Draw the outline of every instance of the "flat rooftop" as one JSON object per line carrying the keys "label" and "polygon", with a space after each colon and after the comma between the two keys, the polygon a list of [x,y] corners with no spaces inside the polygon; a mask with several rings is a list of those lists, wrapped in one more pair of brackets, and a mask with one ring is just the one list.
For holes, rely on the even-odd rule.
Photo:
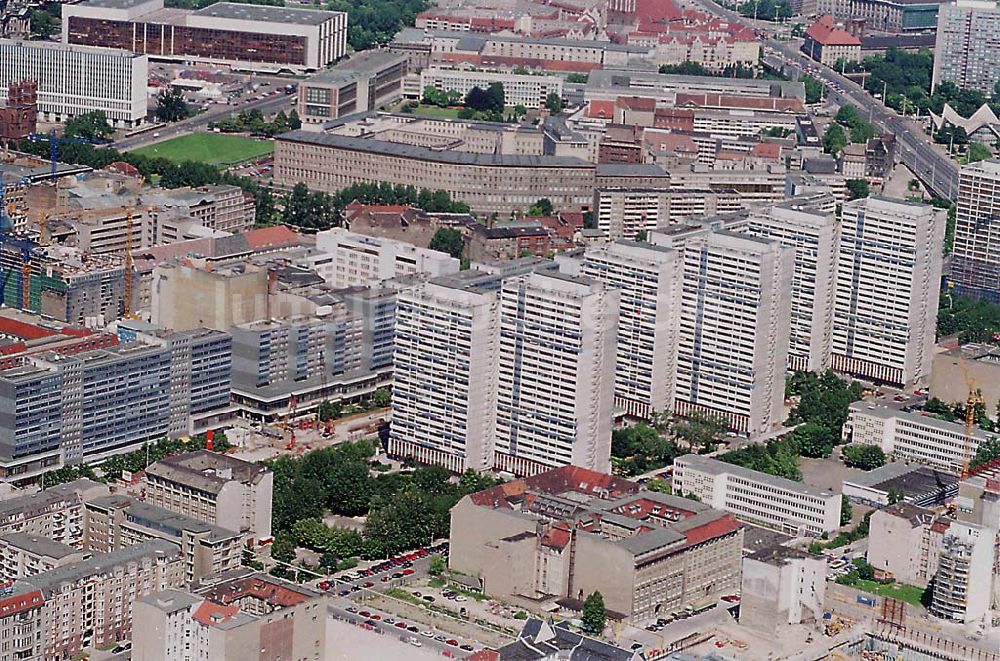
{"label": "flat rooftop", "polygon": [[0,542],[8,546],[33,554],[56,559],[60,559],[83,552],[70,546],[42,536],[26,533],[8,533],[0,537]]}
{"label": "flat rooftop", "polygon": [[945,489],[956,488],[959,478],[953,474],[934,469],[928,466],[909,464],[902,462],[892,462],[874,470],[846,479],[844,483],[863,487],[882,492],[898,491],[908,497],[916,497]]}
{"label": "flat rooftop", "polygon": [[730,474],[747,479],[785,489],[800,494],[822,498],[839,497],[838,494],[825,490],[813,488],[803,483],[757,471],[711,458],[693,454],[687,454],[678,459],[697,471],[713,475]]}
{"label": "flat rooftop", "polygon": [[223,2],[219,2],[195,11],[192,15],[227,19],[316,26],[324,23],[343,13],[339,12],[270,6]]}

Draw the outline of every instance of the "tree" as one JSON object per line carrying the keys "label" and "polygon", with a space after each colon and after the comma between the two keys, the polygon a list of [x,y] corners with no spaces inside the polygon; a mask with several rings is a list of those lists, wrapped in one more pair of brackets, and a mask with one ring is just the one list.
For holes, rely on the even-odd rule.
{"label": "tree", "polygon": [[729,428],[720,417],[698,411],[694,411],[685,417],[679,417],[675,419],[671,427],[671,432],[677,439],[686,442],[690,451],[694,451],[696,447],[706,450],[711,450],[719,442]]}
{"label": "tree", "polygon": [[583,604],[582,615],[582,627],[587,631],[596,634],[600,634],[604,630],[606,619],[606,610],[602,594],[597,590],[586,597]]}
{"label": "tree", "polygon": [[295,545],[291,538],[284,534],[278,534],[272,542],[271,551],[271,556],[274,560],[285,563],[292,563],[295,559]]}
{"label": "tree", "polygon": [[819,103],[822,99],[823,93],[823,85],[816,79],[811,76],[806,76],[801,79],[804,85],[806,96],[806,102],[809,104]]}
{"label": "tree", "polygon": [[798,467],[798,447],[792,439],[786,437],[763,444],[754,444],[744,448],[727,452],[718,456],[719,460],[769,474],[794,480],[801,480],[801,473]]}
{"label": "tree", "polygon": [[672,493],[672,485],[664,479],[660,478],[654,478],[648,481],[645,486],[647,490],[655,492],[670,494]]}
{"label": "tree", "polygon": [[[583,84],[587,83],[588,79],[588,74],[580,73],[570,73],[566,78],[566,83],[577,84]],[[996,94],[1000,97],[1000,91]]]}
{"label": "tree", "polygon": [[552,115],[561,113],[564,107],[563,101],[559,94],[553,92],[548,94],[545,101],[545,106]]}
{"label": "tree", "polygon": [[848,143],[847,137],[839,124],[833,123],[827,128],[822,141],[824,152],[833,155],[839,154]]}
{"label": "tree", "polygon": [[114,129],[108,122],[104,111],[97,110],[88,112],[69,119],[65,123],[64,135],[76,137],[92,142],[103,140],[113,133]]}
{"label": "tree", "polygon": [[428,573],[432,576],[441,576],[446,569],[446,564],[443,557],[439,554],[435,554],[431,558],[428,565]]}
{"label": "tree", "polygon": [[970,463],[970,468],[975,468],[996,460],[1000,459],[1000,440],[995,436],[990,436],[984,441],[980,443],[975,454]]}
{"label": "tree", "polygon": [[57,19],[50,13],[43,9],[35,9],[31,11],[29,19],[29,27],[32,37],[36,39],[47,40],[57,31],[58,27]]}
{"label": "tree", "polygon": [[335,420],[341,417],[343,413],[343,408],[342,403],[338,401],[333,403],[327,400],[323,400],[317,407],[317,414],[320,420],[324,422],[328,420]]}
{"label": "tree", "polygon": [[296,109],[293,108],[288,116],[288,126],[289,130],[297,130],[301,128],[302,124],[301,120],[298,114]]}
{"label": "tree", "polygon": [[529,209],[528,214],[531,216],[537,216],[544,217],[552,215],[554,210],[552,202],[547,198],[539,198]]}
{"label": "tree", "polygon": [[830,457],[837,439],[831,430],[819,422],[809,421],[790,432],[789,437],[798,447],[800,454],[807,457],[816,458]]}
{"label": "tree", "polygon": [[842,454],[846,465],[868,471],[878,468],[884,465],[886,460],[885,454],[879,446],[864,444],[859,444],[855,445],[848,445],[843,448]]}
{"label": "tree", "polygon": [[482,112],[488,111],[492,110],[493,99],[486,91],[475,85],[466,95],[464,101],[464,106],[469,109]]}
{"label": "tree", "polygon": [[859,557],[854,559],[852,562],[860,580],[870,581],[874,580],[874,569],[870,563],[864,558]]}
{"label": "tree", "polygon": [[842,501],[840,521],[841,526],[848,524],[851,520],[853,516],[853,508],[851,502],[846,496],[842,496]]}
{"label": "tree", "polygon": [[969,146],[966,158],[967,163],[973,163],[989,159],[992,157],[992,153],[988,147],[979,143],[971,143]]}
{"label": "tree", "polygon": [[376,390],[373,396],[372,401],[375,406],[379,408],[388,408],[391,404],[391,389],[383,387]]}
{"label": "tree", "polygon": [[863,198],[867,198],[870,194],[870,190],[869,183],[864,179],[848,179],[846,183],[850,200],[854,200]]}
{"label": "tree", "polygon": [[175,122],[189,117],[191,113],[184,99],[182,91],[167,88],[160,91],[156,98],[155,116],[159,121],[168,122]]}
{"label": "tree", "polygon": [[612,435],[612,455],[615,459],[619,472],[626,475],[635,475],[671,464],[675,458],[683,453],[675,442],[663,438],[658,430],[644,423],[634,425],[615,430]]}
{"label": "tree", "polygon": [[690,61],[686,61],[676,65],[661,65],[659,69],[659,73],[664,74],[685,75],[694,76],[713,76],[714,74],[700,63]]}
{"label": "tree", "polygon": [[890,487],[887,496],[888,504],[891,505],[901,502],[905,499],[905,493],[895,487]]}
{"label": "tree", "polygon": [[502,112],[504,109],[506,104],[504,88],[502,82],[494,82],[489,85],[486,91],[487,96],[490,100],[490,105],[489,109],[495,112]]}
{"label": "tree", "polygon": [[441,228],[435,232],[428,246],[432,250],[444,252],[455,258],[461,258],[464,248],[464,239],[459,231],[451,228]]}

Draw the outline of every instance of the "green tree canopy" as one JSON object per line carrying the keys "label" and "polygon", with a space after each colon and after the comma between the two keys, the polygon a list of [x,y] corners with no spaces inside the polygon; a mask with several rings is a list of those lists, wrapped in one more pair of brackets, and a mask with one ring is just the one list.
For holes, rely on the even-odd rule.
{"label": "green tree canopy", "polygon": [[604,630],[606,619],[606,610],[602,594],[598,590],[588,595],[584,601],[582,615],[582,625],[585,630],[592,633],[599,634]]}
{"label": "green tree canopy", "polygon": [[109,124],[104,111],[98,110],[88,112],[69,119],[65,122],[64,134],[93,142],[102,140],[111,135],[114,131],[113,127]]}
{"label": "green tree canopy", "polygon": [[878,468],[884,465],[886,461],[886,456],[880,447],[875,445],[860,444],[845,445],[842,451],[844,459],[846,465],[868,471]]}
{"label": "green tree canopy", "polygon": [[461,258],[464,251],[464,240],[462,234],[457,230],[450,228],[441,228],[436,231],[430,242],[428,247],[433,250],[444,252],[455,258]]}
{"label": "green tree canopy", "polygon": [[827,129],[823,137],[822,142],[825,153],[835,155],[839,154],[848,143],[847,137],[839,124],[831,123]]}
{"label": "green tree canopy", "polygon": [[159,121],[168,122],[175,122],[186,118],[190,116],[191,112],[186,103],[182,91],[166,88],[159,92],[156,98],[155,116]]}

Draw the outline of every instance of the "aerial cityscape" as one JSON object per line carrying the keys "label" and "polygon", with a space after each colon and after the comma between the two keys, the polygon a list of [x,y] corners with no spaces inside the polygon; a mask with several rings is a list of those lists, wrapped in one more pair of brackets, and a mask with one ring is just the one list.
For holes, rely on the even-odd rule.
{"label": "aerial cityscape", "polygon": [[1000,1],[980,0],[0,0],[0,661],[426,661],[1000,661]]}

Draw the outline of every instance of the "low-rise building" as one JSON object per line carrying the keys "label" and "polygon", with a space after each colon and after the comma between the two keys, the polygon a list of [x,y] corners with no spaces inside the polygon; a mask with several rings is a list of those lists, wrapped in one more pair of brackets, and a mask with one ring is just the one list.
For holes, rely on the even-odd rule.
{"label": "low-rise building", "polygon": [[208,523],[124,496],[109,496],[92,500],[86,503],[85,547],[96,554],[106,554],[151,540],[164,540],[181,548],[184,571],[183,579],[189,583],[205,576],[235,569],[240,566],[244,534]]}
{"label": "low-rise building", "polygon": [[376,110],[402,99],[403,80],[407,74],[407,60],[405,56],[385,51],[364,51],[299,83],[297,104],[298,114],[304,123],[321,123],[347,115]]}
{"label": "low-rise building", "polygon": [[340,228],[333,228],[317,234],[316,241],[317,250],[330,256],[332,261],[316,268],[317,273],[331,286],[339,288],[375,285],[384,280],[423,273],[432,278],[458,272],[460,264],[458,259],[439,251],[416,247],[410,243],[389,239],[377,239]]}
{"label": "low-rise building", "polygon": [[211,659],[215,661],[269,661],[273,659],[324,659],[326,652],[326,599],[322,593],[260,573],[226,578],[194,592],[166,590],[146,595],[135,601],[132,658],[136,661],[186,661],[190,659]]}
{"label": "low-rise building", "polygon": [[549,94],[555,94],[562,98],[563,77],[548,75],[521,74],[477,69],[447,68],[440,66],[431,66],[420,71],[420,90],[432,87],[443,92],[454,91],[459,92],[463,98],[475,87],[485,90],[492,84],[499,83],[503,86],[506,107],[520,105],[528,109],[535,109],[544,107]]}
{"label": "low-rise building", "polygon": [[693,494],[712,507],[730,512],[748,521],[772,527],[791,534],[816,536],[834,531],[840,527],[841,499],[839,494],[810,487],[801,483],[698,455],[690,454],[675,459],[672,486],[674,493]]}
{"label": "low-rise building", "polygon": [[740,624],[770,636],[775,635],[789,626],[809,622],[822,622],[825,596],[827,561],[826,556],[813,554],[779,545],[757,551],[743,559],[741,587]]}
{"label": "low-rise building", "polygon": [[20,533],[48,539],[80,550],[84,549],[84,502],[109,495],[108,485],[83,478],[74,481],[50,487],[42,491],[11,497],[0,501],[0,534]]}
{"label": "low-rise building", "polygon": [[957,493],[959,479],[954,473],[940,471],[924,465],[901,462],[892,462],[873,470],[849,477],[843,481],[842,488],[843,495],[855,502],[874,507],[884,506],[895,500],[900,500],[919,506],[927,506],[943,504]]}
{"label": "low-rise building", "polygon": [[860,60],[861,54],[861,40],[837,26],[831,15],[827,14],[822,16],[807,29],[801,50],[812,59],[827,66],[833,66],[839,61],[854,62]]}
{"label": "low-rise building", "polygon": [[842,439],[850,444],[879,446],[885,454],[902,461],[921,463],[957,474],[961,470],[966,459],[974,456],[979,444],[986,441],[990,434],[974,426],[968,434],[965,425],[949,422],[915,412],[902,411],[900,407],[856,402],[850,405],[848,419],[842,430]]}
{"label": "low-rise building", "polygon": [[250,542],[270,538],[272,509],[273,473],[264,466],[207,450],[201,450],[168,457],[147,467],[144,472],[145,502],[209,523],[226,527],[247,535]]}
{"label": "low-rise building", "polygon": [[579,610],[586,596],[599,590],[608,610],[636,625],[643,625],[672,612],[711,603],[739,586],[743,528],[731,516],[689,499],[641,490],[636,483],[574,466],[565,466],[465,497],[452,509],[449,566],[478,580],[487,594],[536,600],[556,598],[559,604]]}
{"label": "low-rise building", "polygon": [[938,567],[938,559],[944,535],[950,522],[941,518],[932,510],[904,502],[899,502],[874,511],[869,521],[869,537],[866,560],[872,565],[877,579],[894,578],[897,582],[923,587],[931,583]]}
{"label": "low-rise building", "polygon": [[0,580],[12,581],[29,577],[68,564],[83,560],[89,555],[79,549],[41,536],[24,533],[9,533],[0,536]]}

